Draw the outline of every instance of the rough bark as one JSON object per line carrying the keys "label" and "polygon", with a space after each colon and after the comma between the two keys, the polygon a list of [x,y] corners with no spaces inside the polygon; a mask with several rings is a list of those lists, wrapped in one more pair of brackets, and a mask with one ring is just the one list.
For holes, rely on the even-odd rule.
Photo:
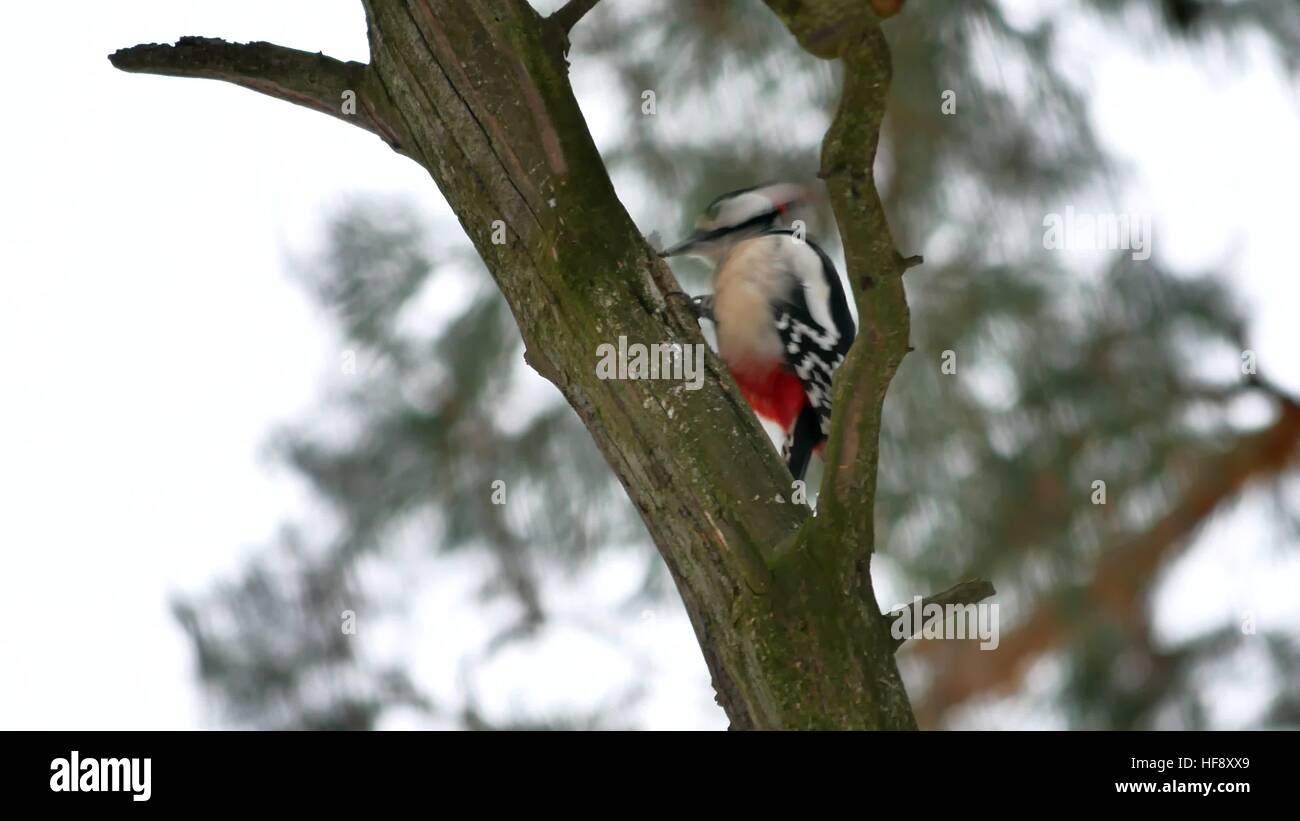
{"label": "rough bark", "polygon": [[[543,18],[522,0],[364,0],[371,50],[370,64],[343,63],[266,44],[238,45],[189,37],[174,46],[139,46],[111,55],[115,66],[130,71],[223,79],[356,122],[429,170],[511,307],[525,341],[527,362],[558,387],[587,427],[636,507],[673,575],[712,674],[718,698],[735,728],[914,728],[915,722],[894,661],[895,646],[875,602],[869,571],[880,410],[887,384],[907,348],[907,311],[901,279],[906,263],[896,254],[872,178],[872,164],[890,74],[887,48],[870,4],[836,0],[771,3],[803,44],[821,57],[843,56],[846,76],[843,105],[826,139],[822,164],[845,240],[849,271],[865,329],[836,384],[839,415],[827,454],[832,469],[816,516],[791,501],[791,477],[719,361],[709,354],[704,388],[693,392],[676,382],[603,380],[596,377],[597,347],[606,342],[705,344],[696,321],[681,301],[663,299],[678,284],[638,231],[617,198],[567,80],[568,31],[593,3],[573,2],[553,18]],[[343,91],[357,92],[357,115],[340,115]],[[503,222],[509,240],[493,244],[493,229]]]}

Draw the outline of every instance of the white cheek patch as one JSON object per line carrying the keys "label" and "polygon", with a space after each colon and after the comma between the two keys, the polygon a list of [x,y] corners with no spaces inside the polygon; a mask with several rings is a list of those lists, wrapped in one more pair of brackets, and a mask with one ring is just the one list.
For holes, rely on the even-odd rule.
{"label": "white cheek patch", "polygon": [[716,215],[711,218],[705,217],[697,222],[697,227],[706,230],[715,230],[724,226],[738,226],[771,211],[773,207],[773,201],[757,191],[751,191],[736,196],[722,203]]}

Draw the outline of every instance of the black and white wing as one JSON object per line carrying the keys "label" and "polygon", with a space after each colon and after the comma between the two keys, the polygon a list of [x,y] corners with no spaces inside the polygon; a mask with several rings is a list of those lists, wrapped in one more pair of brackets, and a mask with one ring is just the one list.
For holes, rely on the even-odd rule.
{"label": "black and white wing", "polygon": [[831,260],[819,246],[788,231],[779,231],[786,268],[791,278],[788,293],[774,308],[774,323],[782,342],[785,361],[802,385],[809,404],[796,421],[793,434],[788,444],[790,469],[795,478],[802,479],[814,448],[826,439],[830,431],[833,374],[842,362],[855,338],[856,330],[840,278]]}
{"label": "black and white wing", "polygon": [[856,331],[841,282],[832,262],[822,249],[811,241],[797,239],[792,231],[775,232],[788,238],[782,245],[792,285],[785,299],[774,307],[774,321],[783,344],[786,363],[798,377],[813,408],[817,411],[823,435],[829,433],[832,375],[843,360],[854,340]]}

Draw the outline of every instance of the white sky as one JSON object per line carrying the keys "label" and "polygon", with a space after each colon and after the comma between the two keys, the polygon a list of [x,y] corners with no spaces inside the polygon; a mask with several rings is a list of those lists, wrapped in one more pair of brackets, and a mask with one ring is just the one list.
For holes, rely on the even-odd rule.
{"label": "white sky", "polygon": [[[197,590],[238,568],[247,552],[271,541],[279,523],[307,506],[302,488],[260,458],[270,428],[308,413],[336,360],[328,330],[285,274],[285,254],[311,249],[323,214],[350,192],[403,193],[439,214],[446,209],[431,179],[370,135],[340,122],[229,85],[117,73],[105,57],[116,48],[191,34],[242,40],[265,39],[346,59],[366,60],[363,16],[356,0],[226,0],[202,4],[155,1],[16,5],[0,34],[7,118],[0,134],[0,334],[5,389],[0,412],[0,728],[184,728],[210,725],[194,688],[189,646],[167,609],[172,593]],[[1098,52],[1093,33],[1082,27],[1079,52],[1103,136],[1136,170],[1129,204],[1156,214],[1156,253],[1184,267],[1232,259],[1264,371],[1300,393],[1297,265],[1292,249],[1300,168],[1300,101],[1261,55],[1241,70],[1194,66],[1177,54]],[[1300,567],[1273,555],[1255,509],[1245,508],[1209,530],[1161,601],[1161,618],[1178,635],[1183,612],[1197,619],[1257,607],[1261,619],[1300,621],[1291,593]],[[632,630],[661,673],[637,720],[650,727],[723,727],[687,624],[675,613],[644,618]],[[579,631],[495,664],[483,699],[494,707],[562,702],[575,695],[573,674],[602,669],[587,635]],[[427,619],[468,641],[487,618],[451,574],[433,592]],[[631,571],[614,559],[596,572],[600,581],[564,594],[578,612],[585,597],[631,581]],[[416,658],[418,680],[438,693],[455,690],[441,657]],[[598,136],[600,107],[584,99]],[[882,601],[903,600],[910,593],[882,590]]]}

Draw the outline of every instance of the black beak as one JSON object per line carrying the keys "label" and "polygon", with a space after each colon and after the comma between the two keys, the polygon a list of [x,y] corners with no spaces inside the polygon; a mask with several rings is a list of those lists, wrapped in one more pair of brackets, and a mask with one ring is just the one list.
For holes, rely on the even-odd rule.
{"label": "black beak", "polygon": [[682,241],[660,252],[658,257],[665,258],[680,255],[689,251],[690,249],[704,238],[703,234],[696,232]]}

